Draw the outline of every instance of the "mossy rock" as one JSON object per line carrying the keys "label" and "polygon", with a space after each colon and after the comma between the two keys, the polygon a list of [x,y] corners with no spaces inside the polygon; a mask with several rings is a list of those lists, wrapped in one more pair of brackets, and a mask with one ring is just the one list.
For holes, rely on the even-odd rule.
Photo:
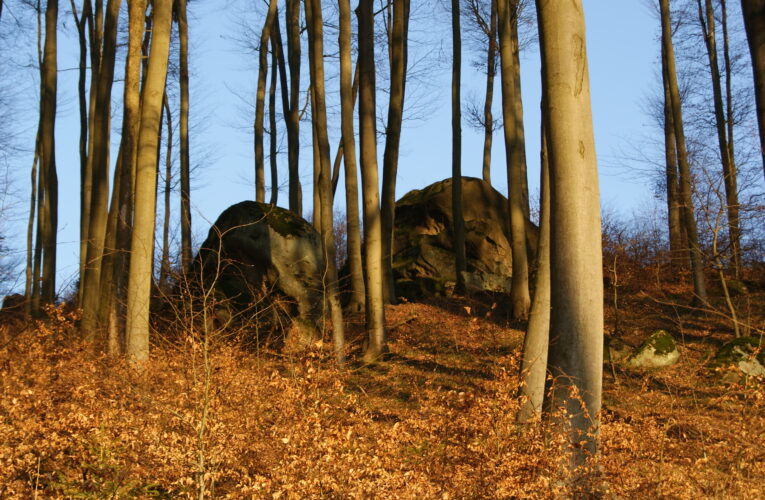
{"label": "mossy rock", "polygon": [[663,330],[657,330],[652,333],[635,351],[626,361],[627,366],[634,368],[653,369],[663,368],[675,364],[679,359],[680,355],[672,335]]}
{"label": "mossy rock", "polygon": [[733,368],[733,370],[724,374],[723,380],[731,382],[738,381],[742,378],[747,377],[765,377],[765,339],[750,337],[746,337],[733,340],[723,345],[710,363],[711,368],[716,369]]}

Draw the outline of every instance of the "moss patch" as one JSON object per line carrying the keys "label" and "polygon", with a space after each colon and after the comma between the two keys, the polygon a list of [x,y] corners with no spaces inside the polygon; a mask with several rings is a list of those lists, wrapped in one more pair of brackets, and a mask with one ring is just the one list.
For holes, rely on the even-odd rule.
{"label": "moss patch", "polygon": [[272,229],[283,236],[303,236],[311,233],[311,226],[303,219],[299,217],[292,212],[282,208],[270,206],[262,204],[262,208],[268,224]]}
{"label": "moss patch", "polygon": [[649,346],[653,348],[654,352],[658,355],[666,355],[676,350],[676,345],[672,336],[664,330],[657,330],[651,334],[641,347],[641,350]]}

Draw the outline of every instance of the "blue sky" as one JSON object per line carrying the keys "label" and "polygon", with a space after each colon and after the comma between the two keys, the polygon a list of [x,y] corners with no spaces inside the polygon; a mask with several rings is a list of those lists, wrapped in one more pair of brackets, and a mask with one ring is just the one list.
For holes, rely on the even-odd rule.
{"label": "blue sky", "polygon": [[[248,23],[260,29],[262,18],[243,1],[199,0],[190,5],[190,34],[192,41],[192,120],[200,122],[193,138],[195,155],[191,162],[202,160],[192,195],[194,231],[199,243],[220,211],[234,203],[254,197],[250,101],[255,84],[255,55],[246,53],[237,40]],[[650,134],[657,134],[644,111],[644,98],[657,84],[657,22],[645,2],[630,0],[584,0],[593,112],[603,204],[628,214],[651,199],[651,187],[624,174],[620,155]],[[406,123],[402,138],[397,189],[397,196],[450,176],[451,168],[450,68],[445,53],[451,50],[448,15],[438,3],[433,13],[420,9],[411,29],[417,41],[412,51],[434,58],[421,60],[419,68],[432,67],[423,80],[408,87],[421,106],[416,109],[417,119]],[[77,71],[60,71],[57,134],[57,156],[60,184],[59,287],[65,286],[76,279],[79,226],[79,162],[77,144],[79,131],[76,92]],[[534,46],[522,55],[522,78],[529,180],[533,198],[538,186],[539,116],[539,56]],[[463,174],[480,177],[483,134],[463,123]],[[71,18],[62,5],[61,20],[67,26],[60,34],[59,66],[62,70],[76,67],[78,51]],[[483,95],[485,76],[469,63],[479,56],[466,45],[463,54],[463,97]],[[498,130],[494,138],[492,180],[498,190],[507,192],[502,134]],[[305,208],[309,211],[311,191],[310,136],[304,135],[301,155]],[[20,159],[21,173],[15,183],[22,200],[28,196],[28,170],[32,156]],[[13,246],[24,248],[22,224],[14,224],[16,237],[8,237]],[[115,108],[113,154],[116,158],[120,113]],[[34,126],[29,126],[21,143],[34,143]],[[30,75],[27,92],[34,103],[35,79]],[[286,177],[286,155],[279,158],[282,182]],[[328,80],[327,91],[336,92],[337,80]],[[495,90],[495,113],[499,115],[499,89]],[[115,103],[123,91],[118,82],[114,89]],[[330,130],[338,130],[339,120],[330,118]],[[338,142],[336,134],[331,137],[333,155]],[[177,217],[177,197],[173,197],[173,217]],[[280,205],[286,203],[286,191],[281,191]],[[335,206],[342,206],[342,188]],[[378,94],[378,102],[387,98],[386,94]],[[36,113],[29,112],[33,124]]]}

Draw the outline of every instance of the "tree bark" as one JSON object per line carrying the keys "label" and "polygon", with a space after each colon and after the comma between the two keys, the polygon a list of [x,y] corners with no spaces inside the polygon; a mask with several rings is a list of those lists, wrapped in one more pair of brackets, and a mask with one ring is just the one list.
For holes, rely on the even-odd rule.
{"label": "tree bark", "polygon": [[668,214],[668,224],[670,252],[673,263],[687,261],[687,247],[684,243],[685,228],[682,220],[680,195],[679,194],[678,171],[676,144],[669,83],[666,73],[665,51],[662,46],[662,57],[664,100],[664,122],[666,175]]}
{"label": "tree bark", "polygon": [[120,5],[120,0],[108,0],[107,4],[101,61],[99,69],[94,117],[92,176],[92,190],[87,249],[87,261],[82,280],[82,320],[81,327],[84,340],[91,343],[96,340],[100,326],[98,322],[101,271],[107,225],[109,202],[109,157],[111,102],[111,94],[115,63],[117,28]]}
{"label": "tree bark", "polygon": [[138,146],[135,197],[135,214],[129,275],[127,313],[127,354],[131,360],[139,366],[149,358],[149,308],[151,292],[156,196],[156,161],[158,145],[158,132],[161,125],[161,110],[167,72],[172,12],[172,0],[154,0],[151,45],[145,86],[143,90]]}
{"label": "tree bark", "polygon": [[300,32],[300,0],[286,0],[286,21],[288,61],[290,72],[290,108],[287,120],[288,144],[289,203],[289,209],[298,215],[302,217],[302,190],[299,172],[299,133],[300,117],[299,113],[300,83],[301,47]]}
{"label": "tree bark", "polygon": [[563,408],[564,413],[553,428],[569,436],[572,470],[583,464],[586,458],[597,454],[598,444],[599,412],[601,407],[603,330],[603,294],[600,214],[597,165],[592,122],[584,17],[581,0],[560,3],[554,0],[536,0],[543,71],[543,85],[546,104],[544,112],[549,129],[548,144],[551,197],[551,331],[548,367],[554,379],[549,409]]}
{"label": "tree bark", "polygon": [[308,25],[309,43],[312,48],[310,52],[312,83],[315,107],[311,110],[320,158],[319,187],[321,218],[321,232],[326,270],[326,278],[325,287],[328,297],[333,327],[333,339],[336,359],[341,365],[345,361],[345,336],[342,310],[339,299],[337,278],[336,253],[333,226],[333,204],[331,188],[331,173],[330,150],[327,128],[327,122],[325,98],[325,79],[323,57],[323,25],[321,0],[306,0],[306,10],[311,12],[310,20]]}
{"label": "tree bark", "polygon": [[365,362],[374,362],[383,356],[387,351],[383,294],[381,226],[380,215],[376,133],[375,71],[373,0],[360,0],[356,12],[358,23],[359,71],[359,119],[360,151],[364,221],[366,304],[366,324],[368,339],[363,358]]}
{"label": "tree bark", "polygon": [[531,304],[528,282],[528,256],[526,242],[526,215],[523,206],[525,148],[522,125],[522,111],[518,105],[520,87],[516,81],[516,59],[514,53],[513,27],[517,0],[499,0],[498,8],[499,20],[500,59],[502,86],[502,100],[508,184],[508,203],[512,243],[512,266],[511,299],[513,307],[513,318],[518,319],[527,319]]}
{"label": "tree bark", "polygon": [[764,176],[765,174],[765,0],[741,0],[741,4],[745,28],[749,45],[753,72],[756,108],[756,113],[759,126],[761,151]]}
{"label": "tree bark", "polygon": [[[271,194],[269,203],[274,206],[277,206],[279,186],[277,158],[277,137],[276,114],[276,92],[278,71],[278,56],[276,44],[276,37],[272,35],[270,41],[272,49],[271,60],[271,77],[269,89],[269,156],[271,187]],[[276,20],[277,12],[274,18],[274,28],[277,27]]]}
{"label": "tree bark", "polygon": [[739,207],[737,185],[737,170],[734,157],[731,155],[732,149],[733,136],[728,136],[728,130],[726,126],[726,116],[724,108],[721,76],[718,62],[714,8],[711,0],[705,0],[705,8],[702,8],[701,0],[697,0],[699,12],[699,19],[707,50],[713,94],[715,121],[722,167],[728,222],[728,232],[730,243],[732,261],[736,276],[740,271],[740,238]]}
{"label": "tree bark", "polygon": [[265,90],[268,67],[268,47],[271,29],[273,25],[273,21],[276,11],[277,0],[270,0],[266,16],[261,35],[259,47],[259,64],[256,99],[256,110],[254,126],[255,177],[256,197],[256,201],[263,203],[265,199],[264,147],[263,141],[264,135],[265,95]]}
{"label": "tree bark", "polygon": [[173,141],[172,130],[172,115],[166,91],[163,100],[164,114],[167,132],[165,165],[164,188],[163,195],[164,199],[164,203],[162,237],[162,249],[159,282],[158,282],[160,290],[164,290],[169,280],[169,276],[171,271],[170,264],[169,233],[170,212],[171,212],[170,202],[172,186],[172,145]]}
{"label": "tree bark", "polygon": [[405,96],[406,76],[408,56],[408,28],[410,4],[409,0],[393,0],[393,15],[390,40],[391,76],[386,137],[383,159],[383,169],[381,211],[382,220],[383,284],[384,300],[389,303],[396,303],[395,288],[392,267],[395,208],[395,194],[401,131]]}
{"label": "tree bark", "polygon": [[486,89],[484,111],[484,138],[482,172],[482,177],[485,182],[491,184],[491,149],[493,140],[494,122],[492,110],[494,87],[494,82],[496,73],[497,25],[498,12],[497,9],[497,0],[491,0],[490,28],[488,35],[487,66]]}
{"label": "tree bark", "polygon": [[38,165],[40,158],[40,136],[39,129],[35,145],[33,162],[30,176],[31,180],[30,203],[29,214],[27,228],[27,247],[25,277],[25,310],[26,314],[31,315],[33,311],[32,307],[34,283],[38,278],[37,274],[33,274],[35,258],[34,257],[34,233],[38,183],[37,179]]}
{"label": "tree bark", "polygon": [[361,230],[359,218],[358,191],[355,136],[353,110],[354,112],[355,93],[352,88],[351,77],[351,9],[349,0],[339,0],[339,33],[338,40],[340,55],[340,77],[342,145],[345,168],[347,239],[347,254],[350,277],[351,294],[348,309],[352,311],[360,311],[364,309],[365,301],[365,289],[363,273],[363,264],[361,256]]}
{"label": "tree bark", "polygon": [[452,0],[451,4],[452,10],[452,53],[453,57],[452,76],[452,192],[453,230],[455,257],[455,274],[456,280],[455,293],[465,293],[465,288],[464,274],[467,269],[465,243],[465,230],[462,203],[461,144],[461,44],[460,11],[460,0]]}
{"label": "tree bark", "polygon": [[74,0],[70,0],[72,10],[78,34],[79,50],[78,93],[80,120],[80,134],[79,141],[81,188],[80,207],[81,220],[80,261],[79,276],[83,276],[86,259],[87,247],[87,225],[89,220],[82,216],[89,211],[89,194],[85,197],[85,180],[88,175],[87,165],[88,157],[88,102],[86,88],[88,47],[86,38],[87,34],[86,20],[91,17],[89,0],[84,0],[82,13],[78,18]]}
{"label": "tree bark", "polygon": [[180,103],[180,121],[179,125],[180,143],[180,210],[181,232],[181,269],[184,273],[190,266],[193,258],[191,245],[192,223],[190,200],[190,155],[189,132],[189,115],[190,107],[189,84],[187,0],[177,0],[177,19],[179,35]]}
{"label": "tree bark", "polygon": [[662,31],[662,42],[665,53],[666,70],[665,75],[668,79],[674,127],[680,179],[680,191],[682,206],[683,219],[690,249],[690,256],[694,290],[694,300],[703,305],[707,305],[707,298],[701,251],[698,242],[698,235],[692,199],[691,175],[688,161],[684,131],[680,94],[676,75],[674,51],[671,36],[671,24],[669,0],[660,0]]}

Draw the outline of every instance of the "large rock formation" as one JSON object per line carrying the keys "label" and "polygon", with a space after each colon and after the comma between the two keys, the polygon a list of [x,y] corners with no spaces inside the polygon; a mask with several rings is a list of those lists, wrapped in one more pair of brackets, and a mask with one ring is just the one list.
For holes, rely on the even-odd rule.
{"label": "large rock formation", "polygon": [[[456,281],[452,227],[453,215],[451,193],[453,180],[447,179],[422,189],[409,192],[396,203],[393,265],[397,296],[415,298],[437,294],[449,294]],[[468,288],[509,293],[512,273],[512,251],[507,198],[482,180],[470,177],[462,177],[463,205],[466,234],[467,272],[465,277]],[[539,231],[533,223],[527,222],[527,246],[534,255]]]}
{"label": "large rock formation", "polygon": [[226,298],[230,306],[241,310],[257,303],[260,309],[270,304],[275,297],[285,297],[294,302],[292,325],[288,337],[292,337],[293,343],[302,344],[315,340],[317,331],[315,327],[322,305],[322,275],[323,265],[320,236],[310,224],[286,209],[252,201],[244,201],[226,209],[211,228],[194,262],[194,270],[205,286],[215,286],[216,292]]}

